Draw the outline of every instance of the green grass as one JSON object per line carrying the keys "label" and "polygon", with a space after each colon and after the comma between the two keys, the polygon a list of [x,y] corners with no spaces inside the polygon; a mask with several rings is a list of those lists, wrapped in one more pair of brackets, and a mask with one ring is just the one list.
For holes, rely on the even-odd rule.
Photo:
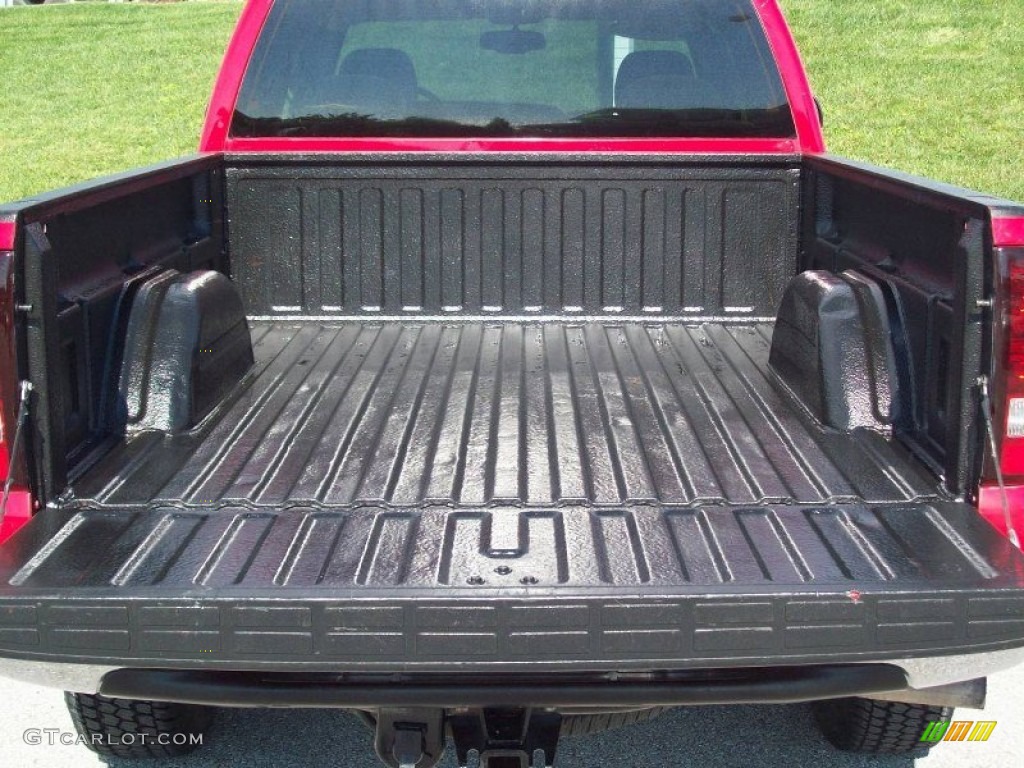
{"label": "green grass", "polygon": [[826,113],[826,137],[833,152],[1024,201],[1024,0],[781,0]]}
{"label": "green grass", "polygon": [[13,199],[58,186],[196,151],[205,108],[215,75],[242,3],[193,2],[144,5],[103,3],[14,8],[0,11],[0,71],[5,81],[0,89],[0,201]]}
{"label": "green grass", "polygon": [[[826,114],[829,148],[839,153],[1024,201],[1024,0],[783,0]],[[0,10],[0,69],[5,77],[0,102],[0,201],[194,151],[215,72],[241,3],[210,1],[160,4],[84,4]]]}

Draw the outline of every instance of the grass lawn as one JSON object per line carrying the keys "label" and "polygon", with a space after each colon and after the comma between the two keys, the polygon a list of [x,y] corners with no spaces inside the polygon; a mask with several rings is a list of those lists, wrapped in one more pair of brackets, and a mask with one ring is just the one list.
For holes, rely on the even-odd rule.
{"label": "grass lawn", "polygon": [[43,190],[196,151],[205,108],[223,52],[243,3],[206,1],[144,5],[106,3],[20,7],[0,11],[0,70],[4,78],[0,101],[0,200],[10,200]]}
{"label": "grass lawn", "polygon": [[[832,151],[1024,201],[1024,0],[783,0],[826,114],[826,130]],[[0,10],[0,68],[5,78],[0,100],[0,200],[8,200],[60,185],[191,152],[195,148],[205,105],[226,42],[242,4],[238,2],[203,1],[152,5],[99,3]]]}
{"label": "grass lawn", "polygon": [[826,111],[826,136],[834,152],[1024,201],[1024,0],[781,0],[795,33],[814,87]]}

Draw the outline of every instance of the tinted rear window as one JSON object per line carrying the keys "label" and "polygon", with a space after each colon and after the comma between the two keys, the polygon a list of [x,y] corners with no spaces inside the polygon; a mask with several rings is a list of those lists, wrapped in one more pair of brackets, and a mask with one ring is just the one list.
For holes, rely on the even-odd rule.
{"label": "tinted rear window", "polygon": [[788,137],[794,134],[791,112],[762,29],[749,0],[351,0],[277,0],[259,41],[243,84],[232,127],[234,136],[441,137],[630,137],[657,136]]}

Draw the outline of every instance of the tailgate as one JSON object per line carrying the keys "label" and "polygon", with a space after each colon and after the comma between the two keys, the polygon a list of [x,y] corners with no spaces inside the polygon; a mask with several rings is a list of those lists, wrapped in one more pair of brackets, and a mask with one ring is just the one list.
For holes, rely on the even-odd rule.
{"label": "tailgate", "polygon": [[289,670],[512,670],[527,662],[558,670],[670,669],[874,660],[980,652],[1024,646],[1024,558],[964,504],[923,504],[726,508],[660,507],[453,510],[443,508],[255,511],[251,509],[46,509],[0,551],[0,655],[14,658],[148,667]]}

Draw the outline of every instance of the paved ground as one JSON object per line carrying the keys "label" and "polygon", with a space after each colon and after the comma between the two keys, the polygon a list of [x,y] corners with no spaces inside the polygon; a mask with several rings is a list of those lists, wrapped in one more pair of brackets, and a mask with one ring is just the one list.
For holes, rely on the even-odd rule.
{"label": "paved ground", "polygon": [[[904,768],[915,764],[907,759],[872,760],[830,752],[811,726],[809,709],[802,706],[776,707],[744,707],[677,710],[653,722],[594,737],[564,741],[557,763],[562,768],[621,768],[698,766],[702,768],[792,768],[828,766],[832,768]],[[164,768],[290,768],[337,765],[347,768],[373,768],[378,765],[366,726],[347,714],[329,711],[235,710],[222,712],[203,749],[188,759],[147,764]],[[59,692],[0,680],[0,753],[3,765],[33,768],[102,765],[102,761],[82,747],[25,744],[25,729],[55,729],[71,732],[71,724]],[[993,768],[1020,764],[1024,741],[1019,715],[1024,709],[1024,667],[991,679],[989,708],[983,718],[1000,721],[989,743],[944,744],[915,765],[925,768]],[[147,762],[111,761],[110,768],[143,768]],[[971,719],[979,715],[964,709],[962,719]],[[455,766],[450,753],[443,766]]]}

